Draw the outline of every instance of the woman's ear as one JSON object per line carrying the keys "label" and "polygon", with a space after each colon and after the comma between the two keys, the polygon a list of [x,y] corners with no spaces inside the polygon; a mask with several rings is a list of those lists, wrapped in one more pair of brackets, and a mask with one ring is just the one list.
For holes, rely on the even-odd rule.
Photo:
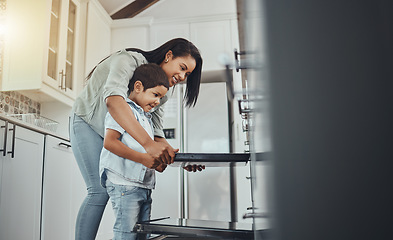
{"label": "woman's ear", "polygon": [[173,58],[173,54],[171,50],[170,50],[166,53],[165,58],[165,59],[169,60]]}
{"label": "woman's ear", "polygon": [[134,91],[137,93],[143,92],[144,88],[142,82],[139,80],[137,80],[134,84]]}

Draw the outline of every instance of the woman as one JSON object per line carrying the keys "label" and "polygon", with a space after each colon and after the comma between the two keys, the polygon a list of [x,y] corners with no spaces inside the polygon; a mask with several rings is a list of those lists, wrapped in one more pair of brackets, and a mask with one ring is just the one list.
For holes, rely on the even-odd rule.
{"label": "woman", "polygon": [[186,91],[184,98],[187,107],[195,105],[199,92],[202,64],[202,59],[198,50],[192,43],[185,39],[176,38],[151,51],[145,51],[134,48],[125,49],[115,53],[101,61],[89,74],[87,85],[75,101],[71,114],[70,125],[70,138],[74,154],[87,187],[88,193],[79,211],[76,224],[75,240],[87,240],[95,238],[108,198],[107,191],[100,185],[99,174],[99,159],[101,150],[103,146],[104,128],[104,117],[108,110],[113,118],[133,137],[142,145],[152,158],[167,164],[171,164],[178,149],[173,149],[168,143],[164,137],[162,122],[163,112],[162,106],[167,100],[167,96],[161,99],[161,104],[152,110],[152,118],[155,136],[153,141],[139,124],[125,100],[127,96],[128,84],[136,67],[146,63],[156,63],[163,69],[168,78],[170,87],[187,80]]}

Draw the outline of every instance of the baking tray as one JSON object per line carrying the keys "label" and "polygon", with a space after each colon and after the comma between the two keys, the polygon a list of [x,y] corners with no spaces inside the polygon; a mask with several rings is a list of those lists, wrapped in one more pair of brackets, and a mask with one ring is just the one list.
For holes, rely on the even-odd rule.
{"label": "baking tray", "polygon": [[187,237],[212,238],[225,239],[254,239],[253,224],[233,222],[210,221],[204,220],[182,219],[162,218],[160,219],[154,219],[149,221],[136,223],[133,231],[137,233],[150,234],[157,234],[167,236],[175,236],[182,237],[180,239]]}
{"label": "baking tray", "polygon": [[250,160],[250,154],[246,153],[177,153],[174,159],[174,163],[169,166],[176,167],[184,167],[190,165],[203,165],[207,167],[214,167],[245,166]]}

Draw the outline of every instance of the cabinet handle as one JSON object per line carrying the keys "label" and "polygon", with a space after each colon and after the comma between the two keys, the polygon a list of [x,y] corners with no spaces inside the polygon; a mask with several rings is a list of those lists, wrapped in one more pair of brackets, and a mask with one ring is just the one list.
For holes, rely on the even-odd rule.
{"label": "cabinet handle", "polygon": [[57,145],[62,146],[63,146],[67,148],[71,148],[71,145],[66,143],[65,143],[62,142]]}
{"label": "cabinet handle", "polygon": [[13,124],[13,128],[11,129],[9,129],[9,131],[13,131],[12,138],[12,144],[11,151],[8,151],[7,154],[11,154],[11,158],[14,158],[15,152],[15,140],[16,134],[15,136],[16,132],[16,126],[17,125]]}
{"label": "cabinet handle", "polygon": [[61,70],[59,73],[60,77],[60,81],[59,86],[60,89],[66,91],[66,87],[64,87],[62,86],[66,84],[62,84],[65,82],[66,73],[65,75],[64,70]]}
{"label": "cabinet handle", "polygon": [[7,139],[8,125],[8,121],[5,121],[5,125],[0,127],[5,129],[4,134],[4,138],[3,149],[0,149],[0,152],[3,152],[3,156],[6,156],[6,147]]}

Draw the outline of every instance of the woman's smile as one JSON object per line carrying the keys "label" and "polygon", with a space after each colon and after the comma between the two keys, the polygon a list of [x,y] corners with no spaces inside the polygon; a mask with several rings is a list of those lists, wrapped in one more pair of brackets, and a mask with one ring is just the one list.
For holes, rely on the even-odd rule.
{"label": "woman's smile", "polygon": [[195,68],[196,66],[196,62],[194,58],[190,55],[185,56],[173,57],[172,53],[173,52],[169,51],[169,55],[167,58],[168,61],[165,61],[160,65],[165,72],[168,77],[169,82],[170,86],[171,87],[181,82],[185,81]]}

